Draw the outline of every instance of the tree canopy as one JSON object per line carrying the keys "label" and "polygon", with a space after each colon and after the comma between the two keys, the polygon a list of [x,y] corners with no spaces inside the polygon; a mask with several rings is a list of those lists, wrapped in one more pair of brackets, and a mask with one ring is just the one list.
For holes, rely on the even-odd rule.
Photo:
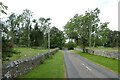
{"label": "tree canopy", "polygon": [[[118,32],[120,31],[113,31],[108,28],[108,26],[109,22],[103,22],[105,23],[100,22],[99,16],[100,12],[101,11],[97,8],[93,10],[89,10],[85,11],[85,14],[81,15],[77,14],[72,18],[68,21],[64,27],[64,29],[65,33],[70,40],[75,41],[77,45],[83,47],[81,48],[85,48],[87,46],[91,47],[89,48],[99,46],[103,46],[108,47],[106,46],[112,47],[114,43],[114,47],[115,47],[119,46],[113,41],[117,41],[118,36]],[[113,36],[114,34],[114,38]]]}

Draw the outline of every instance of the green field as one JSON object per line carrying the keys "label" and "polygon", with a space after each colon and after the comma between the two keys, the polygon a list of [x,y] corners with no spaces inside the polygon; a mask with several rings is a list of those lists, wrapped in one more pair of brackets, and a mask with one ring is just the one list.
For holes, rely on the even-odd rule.
{"label": "green field", "polygon": [[51,56],[53,57],[48,59],[41,65],[40,65],[32,70],[28,73],[21,76],[18,78],[64,78],[65,76],[64,66],[64,62],[63,55],[61,51],[58,51],[55,55]]}
{"label": "green field", "polygon": [[[75,50],[72,52],[74,52],[89,60],[93,62],[97,63],[97,64],[102,66],[118,74],[119,73],[120,75],[120,69],[118,69],[118,60],[107,58],[100,56],[92,55],[87,53],[83,53]],[[120,60],[119,61],[120,63]]]}
{"label": "green field", "polygon": [[47,52],[47,50],[43,50],[35,49],[27,48],[23,48],[17,47],[19,48],[15,48],[13,49],[19,53],[17,53],[12,55],[12,57],[8,57],[9,60],[2,63],[7,63],[7,62],[16,60],[25,58],[37,55],[38,54],[45,52]]}

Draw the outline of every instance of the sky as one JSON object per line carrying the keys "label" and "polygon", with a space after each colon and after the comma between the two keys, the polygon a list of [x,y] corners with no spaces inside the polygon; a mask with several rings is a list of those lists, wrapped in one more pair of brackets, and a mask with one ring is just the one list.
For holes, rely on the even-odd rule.
{"label": "sky", "polygon": [[91,9],[89,10],[94,10],[96,7],[100,9],[101,13],[100,14],[100,18],[101,22],[109,22],[111,23],[107,26],[112,30],[118,30],[118,4],[119,0],[0,0],[1,3],[2,1],[4,5],[8,6],[8,10],[7,13],[10,14],[12,12],[14,12],[18,14],[22,13],[23,10],[27,8],[27,9],[31,10],[34,14],[34,18],[44,17],[46,18],[50,17],[52,19],[51,24],[52,22],[51,26],[54,26],[60,29],[61,30],[63,30],[63,27],[67,22],[68,21],[76,14],[84,14],[86,10]]}

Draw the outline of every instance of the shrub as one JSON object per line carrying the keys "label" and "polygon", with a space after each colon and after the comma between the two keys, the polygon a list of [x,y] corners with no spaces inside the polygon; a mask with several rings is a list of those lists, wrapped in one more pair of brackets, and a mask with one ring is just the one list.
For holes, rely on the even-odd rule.
{"label": "shrub", "polygon": [[6,60],[6,57],[11,57],[13,52],[13,45],[10,40],[4,39],[6,38],[2,37],[2,59],[5,60]]}

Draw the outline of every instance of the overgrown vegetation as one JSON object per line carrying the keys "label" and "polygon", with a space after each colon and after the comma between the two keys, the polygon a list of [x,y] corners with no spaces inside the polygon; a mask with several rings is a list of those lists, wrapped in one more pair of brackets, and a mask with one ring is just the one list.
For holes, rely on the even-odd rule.
{"label": "overgrown vegetation", "polygon": [[64,64],[63,56],[62,51],[57,52],[55,55],[54,55],[52,59],[50,58],[47,60],[41,65],[32,70],[28,73],[21,76],[18,78],[64,78],[65,77]]}
{"label": "overgrown vegetation", "polygon": [[119,73],[120,75],[120,69],[118,69],[118,64],[120,61],[120,60],[110,59],[112,58],[107,58],[100,56],[92,55],[87,53],[83,53],[75,50],[72,52],[74,52],[85,58],[86,58],[91,61],[96,63],[109,69],[110,70],[111,70],[116,73]]}

